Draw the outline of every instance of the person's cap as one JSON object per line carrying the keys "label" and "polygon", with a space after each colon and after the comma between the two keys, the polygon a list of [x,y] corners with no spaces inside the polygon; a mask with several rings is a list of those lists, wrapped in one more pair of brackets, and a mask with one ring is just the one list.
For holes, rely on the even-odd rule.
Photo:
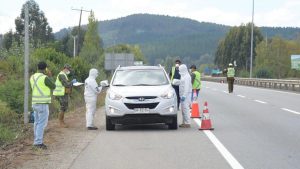
{"label": "person's cap", "polygon": [[40,61],[38,64],[38,69],[41,70],[45,70],[47,66],[47,65],[44,61]]}
{"label": "person's cap", "polygon": [[196,66],[195,65],[191,65],[190,68],[191,69],[196,69]]}
{"label": "person's cap", "polygon": [[181,64],[181,61],[180,60],[176,60],[175,63],[177,63]]}
{"label": "person's cap", "polygon": [[71,70],[71,65],[67,64],[65,64],[64,66],[64,70],[65,69]]}
{"label": "person's cap", "polygon": [[229,66],[233,66],[233,64],[231,63],[229,63]]}

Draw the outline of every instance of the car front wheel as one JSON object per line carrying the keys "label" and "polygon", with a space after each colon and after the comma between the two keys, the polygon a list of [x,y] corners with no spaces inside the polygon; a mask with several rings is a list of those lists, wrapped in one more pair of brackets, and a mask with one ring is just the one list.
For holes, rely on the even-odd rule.
{"label": "car front wheel", "polygon": [[168,124],[168,128],[172,130],[176,130],[178,127],[177,120],[177,116],[175,116],[174,118],[173,116],[172,123]]}
{"label": "car front wheel", "polygon": [[115,130],[115,125],[113,124],[112,123],[109,117],[107,115],[106,117],[106,130]]}

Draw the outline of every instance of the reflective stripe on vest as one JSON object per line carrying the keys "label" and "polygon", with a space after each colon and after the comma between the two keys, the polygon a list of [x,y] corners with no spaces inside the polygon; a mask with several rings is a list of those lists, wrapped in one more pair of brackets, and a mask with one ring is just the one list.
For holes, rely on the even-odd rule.
{"label": "reflective stripe on vest", "polygon": [[65,95],[65,87],[64,87],[59,79],[59,75],[64,75],[68,81],[68,78],[66,74],[62,71],[57,75],[57,77],[55,83],[56,87],[53,92],[53,95],[56,96],[61,96]]}
{"label": "reflective stripe on vest", "polygon": [[30,81],[31,86],[32,90],[32,104],[45,103],[51,103],[50,87],[49,89],[49,87],[45,85],[45,81],[46,75],[45,75],[41,73],[35,73],[35,74],[31,76]]}
{"label": "reflective stripe on vest", "polygon": [[175,67],[172,67],[171,74],[171,82],[174,78],[175,72]]}
{"label": "reflective stripe on vest", "polygon": [[197,71],[192,72],[195,74],[195,78],[193,84],[193,89],[200,89],[201,87],[201,74]]}
{"label": "reflective stripe on vest", "polygon": [[228,67],[227,73],[227,77],[234,77],[235,76],[235,72],[234,68],[230,67],[229,69]]}

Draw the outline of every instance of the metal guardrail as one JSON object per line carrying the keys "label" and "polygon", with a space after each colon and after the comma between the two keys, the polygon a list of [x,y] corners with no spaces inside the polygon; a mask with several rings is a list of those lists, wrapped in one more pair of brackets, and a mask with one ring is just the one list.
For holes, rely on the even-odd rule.
{"label": "metal guardrail", "polygon": [[[257,87],[270,88],[284,90],[288,90],[300,92],[300,80],[291,80],[273,79],[269,79],[251,78],[241,78],[235,77],[235,81],[234,83],[239,85],[243,85]],[[205,76],[200,79],[204,81],[221,82],[226,82],[226,77],[210,77]]]}

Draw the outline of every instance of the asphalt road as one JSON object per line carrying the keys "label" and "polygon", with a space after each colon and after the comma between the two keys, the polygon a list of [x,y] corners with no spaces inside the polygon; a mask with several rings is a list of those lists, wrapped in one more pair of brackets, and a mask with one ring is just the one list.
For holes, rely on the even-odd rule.
{"label": "asphalt road", "polygon": [[203,168],[216,169],[238,168],[257,169],[295,169],[300,168],[300,105],[299,107],[300,94],[287,92],[241,86],[235,86],[234,93],[228,94],[226,84],[203,82],[203,87],[200,94],[200,109],[202,112],[204,102],[208,101],[208,107],[215,131],[198,131],[200,120],[193,120],[192,128],[188,129],[179,129],[175,131],[169,130],[163,125],[135,126],[128,126],[120,127],[115,131],[109,131],[100,130],[98,135],[78,156],[70,168],[75,169],[84,168],[115,169],[195,169]]}

